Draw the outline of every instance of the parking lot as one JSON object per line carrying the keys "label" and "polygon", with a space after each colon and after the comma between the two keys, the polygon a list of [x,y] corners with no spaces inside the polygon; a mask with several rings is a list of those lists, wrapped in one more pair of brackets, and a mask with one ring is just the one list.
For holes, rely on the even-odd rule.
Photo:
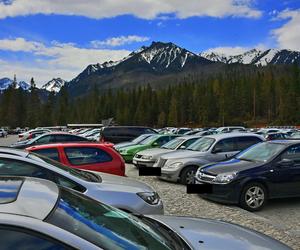
{"label": "parking lot", "polygon": [[[170,183],[158,180],[156,177],[140,177],[136,168],[132,164],[127,164],[126,172],[129,177],[143,181],[151,185],[160,195],[164,201],[165,211],[166,214],[200,217],[218,219],[238,224],[257,230],[281,241],[294,249],[300,249],[300,199],[290,199],[270,201],[262,211],[255,213],[251,213],[235,206],[227,206],[204,200],[197,195],[186,194],[186,187],[179,184]],[[0,145],[5,146],[9,145],[17,140],[17,136],[9,136],[6,138],[0,138]]]}

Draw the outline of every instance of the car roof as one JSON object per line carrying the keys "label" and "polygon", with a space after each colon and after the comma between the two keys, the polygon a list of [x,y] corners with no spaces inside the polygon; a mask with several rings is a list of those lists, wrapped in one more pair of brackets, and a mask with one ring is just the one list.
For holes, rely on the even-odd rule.
{"label": "car roof", "polygon": [[[100,143],[94,142],[66,142],[62,143],[55,143],[43,144],[29,147],[27,148],[34,149],[44,149],[58,147],[81,147],[79,146],[89,147],[87,146],[91,147],[95,146],[106,147],[105,145]],[[1,153],[1,148],[0,151]]]}
{"label": "car roof", "polygon": [[46,218],[55,206],[56,203],[59,196],[59,190],[57,185],[51,181],[40,179],[28,177],[0,177],[0,213],[13,214],[36,218],[42,220]]}
{"label": "car roof", "polygon": [[298,144],[300,143],[300,139],[287,139],[283,140],[276,140],[268,141],[268,143],[282,144],[287,145],[293,145]]}
{"label": "car roof", "polygon": [[4,147],[0,146],[0,154],[7,154],[14,155],[22,157],[27,157],[28,153],[29,155],[28,151],[23,150],[19,149],[12,148],[8,147]]}
{"label": "car roof", "polygon": [[235,137],[244,137],[251,136],[259,138],[263,139],[261,138],[264,138],[260,135],[253,133],[244,133],[236,132],[231,132],[233,133],[216,134],[204,136],[204,137],[211,138],[218,140],[223,139]]}
{"label": "car roof", "polygon": [[178,137],[186,140],[191,139],[197,138],[195,139],[200,138],[203,136],[197,135],[184,135],[186,136],[182,136]]}

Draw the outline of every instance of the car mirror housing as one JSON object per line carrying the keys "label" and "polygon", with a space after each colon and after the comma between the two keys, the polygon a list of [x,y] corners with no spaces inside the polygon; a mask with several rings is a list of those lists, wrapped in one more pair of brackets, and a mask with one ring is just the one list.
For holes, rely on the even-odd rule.
{"label": "car mirror housing", "polygon": [[184,146],[180,146],[180,149],[186,149],[186,146],[182,145]]}
{"label": "car mirror housing", "polygon": [[291,167],[295,164],[294,160],[288,159],[283,159],[277,163],[277,166],[282,167]]}
{"label": "car mirror housing", "polygon": [[154,146],[158,146],[160,145],[156,142],[155,142],[151,145]]}

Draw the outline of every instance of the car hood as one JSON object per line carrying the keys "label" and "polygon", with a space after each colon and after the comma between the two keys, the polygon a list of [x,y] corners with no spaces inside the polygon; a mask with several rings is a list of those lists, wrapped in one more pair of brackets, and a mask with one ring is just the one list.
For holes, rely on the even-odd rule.
{"label": "car hood", "polygon": [[131,146],[127,147],[123,147],[120,149],[125,150],[128,152],[132,152],[139,151],[146,149],[150,147],[149,145],[145,145],[138,144]]}
{"label": "car hood", "polygon": [[216,175],[221,173],[232,172],[238,172],[249,169],[254,168],[260,166],[265,163],[252,162],[243,160],[236,159],[234,158],[232,159],[227,161],[210,164],[205,166],[202,170],[202,171]]}
{"label": "car hood", "polygon": [[172,152],[174,151],[170,149],[158,148],[150,148],[152,149],[147,149],[139,152],[138,154],[140,155],[147,156],[154,156],[163,154],[171,152]]}
{"label": "car hood", "polygon": [[217,220],[206,219],[186,217],[150,215],[152,216],[147,216],[164,224],[175,231],[178,234],[194,249],[217,250],[227,248],[225,249],[244,250],[284,250],[291,250],[290,248],[278,241],[258,232],[233,224]]}
{"label": "car hood", "polygon": [[146,184],[142,182],[132,179],[128,177],[124,177],[108,174],[101,173],[93,171],[90,171],[95,174],[100,175],[101,179],[102,177],[102,181],[98,188],[105,189],[112,191],[129,192],[139,193],[137,192],[154,192],[153,188]]}
{"label": "car hood", "polygon": [[173,151],[162,156],[162,158],[169,160],[177,159],[190,158],[196,158],[205,156],[206,153],[204,152],[195,151],[185,150],[175,150],[177,151]]}
{"label": "car hood", "polygon": [[119,149],[125,147],[136,145],[135,143],[131,142],[125,142],[116,144],[115,145],[114,147],[117,149]]}

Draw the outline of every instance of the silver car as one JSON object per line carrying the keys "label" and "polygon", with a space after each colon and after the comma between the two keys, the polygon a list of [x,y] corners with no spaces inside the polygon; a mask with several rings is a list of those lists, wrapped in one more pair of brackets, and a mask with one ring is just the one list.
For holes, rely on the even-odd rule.
{"label": "silver car", "polygon": [[85,171],[70,168],[48,158],[34,154],[19,150],[0,148],[0,176],[6,175],[15,176],[25,176],[36,177],[51,180],[60,185],[74,189],[92,198],[131,213],[152,214],[164,214],[163,204],[158,194],[153,189],[153,188],[144,183],[129,178],[96,172]]}
{"label": "silver car", "polygon": [[136,154],[133,159],[133,164],[138,167],[153,167],[154,163],[159,159],[159,157],[167,153],[175,151],[173,150],[185,149],[201,137],[202,136],[196,136],[192,135],[190,136],[186,136],[178,137],[170,141],[159,148],[154,148],[141,151]]}
{"label": "silver car", "polygon": [[161,175],[159,178],[170,181],[175,182],[179,181],[183,184],[190,184],[194,182],[194,177],[196,172],[199,167],[211,162],[216,162],[225,160],[254,144],[264,141],[264,138],[260,135],[248,133],[227,133],[223,134],[219,134],[202,137],[191,145],[185,150],[180,150],[162,155],[153,166],[161,168]]}
{"label": "silver car", "polygon": [[96,201],[85,196],[78,192],[59,186],[52,182],[33,178],[20,178],[6,177],[0,179],[0,199],[1,249],[5,250],[42,249],[81,249],[85,250],[102,249],[112,249],[116,250],[129,249],[191,250],[201,249],[212,250],[224,248],[238,250],[252,249],[277,250],[286,250],[290,248],[276,240],[257,232],[237,225],[215,220],[185,217],[165,216],[135,216]]}

